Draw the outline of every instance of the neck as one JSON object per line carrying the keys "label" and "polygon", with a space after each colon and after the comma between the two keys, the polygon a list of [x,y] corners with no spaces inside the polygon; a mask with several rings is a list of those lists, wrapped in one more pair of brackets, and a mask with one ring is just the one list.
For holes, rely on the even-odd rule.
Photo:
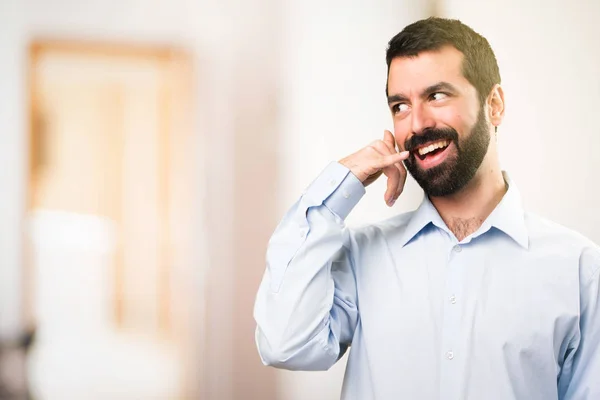
{"label": "neck", "polygon": [[448,196],[440,197],[429,197],[443,220],[459,241],[473,233],[479,228],[499,203],[507,190],[506,184],[498,165],[491,166],[484,162],[472,180],[458,192]]}

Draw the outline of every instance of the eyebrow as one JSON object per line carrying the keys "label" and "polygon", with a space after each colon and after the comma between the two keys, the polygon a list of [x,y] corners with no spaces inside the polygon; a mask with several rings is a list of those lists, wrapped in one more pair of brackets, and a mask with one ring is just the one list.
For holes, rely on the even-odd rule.
{"label": "eyebrow", "polygon": [[[426,88],[420,95],[422,98],[426,98],[432,94],[437,92],[444,91],[455,93],[457,92],[457,89],[451,84],[447,82],[439,82]],[[396,94],[388,96],[388,105],[398,102],[406,102],[409,100],[408,97],[402,94]]]}

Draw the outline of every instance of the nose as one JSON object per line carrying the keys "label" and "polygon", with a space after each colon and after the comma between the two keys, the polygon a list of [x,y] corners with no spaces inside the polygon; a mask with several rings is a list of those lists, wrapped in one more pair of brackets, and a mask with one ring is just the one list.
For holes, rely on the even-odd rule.
{"label": "nose", "polygon": [[427,106],[422,104],[417,105],[413,105],[411,112],[411,130],[414,135],[418,135],[422,134],[425,130],[433,128],[436,125],[429,111]]}

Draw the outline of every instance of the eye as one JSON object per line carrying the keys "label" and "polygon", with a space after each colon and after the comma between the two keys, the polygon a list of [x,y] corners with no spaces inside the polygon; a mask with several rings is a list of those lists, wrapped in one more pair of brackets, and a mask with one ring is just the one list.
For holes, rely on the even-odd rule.
{"label": "eye", "polygon": [[401,113],[407,111],[408,109],[408,105],[404,103],[399,103],[392,106],[392,112],[395,114]]}
{"label": "eye", "polygon": [[449,96],[445,93],[441,92],[434,92],[436,93],[431,94],[430,98],[433,100],[442,100],[448,97]]}

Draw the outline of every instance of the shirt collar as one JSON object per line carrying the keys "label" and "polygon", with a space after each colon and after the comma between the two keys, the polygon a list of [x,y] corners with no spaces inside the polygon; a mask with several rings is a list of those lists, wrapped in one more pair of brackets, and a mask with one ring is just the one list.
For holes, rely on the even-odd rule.
{"label": "shirt collar", "polygon": [[401,236],[400,243],[403,248],[408,243],[420,232],[431,223],[433,223],[441,229],[447,229],[444,222],[435,208],[427,196],[424,196],[423,200],[418,208],[414,212]]}
{"label": "shirt collar", "polygon": [[[503,232],[524,248],[527,249],[529,245],[529,239],[525,221],[524,211],[522,207],[520,194],[518,188],[504,170],[502,173],[508,189],[500,202],[479,229],[473,236],[477,236],[484,233],[493,227]],[[425,196],[419,207],[414,213],[409,222],[401,237],[401,245],[404,246],[426,227],[431,224],[450,233],[448,228],[427,196]]]}
{"label": "shirt collar", "polygon": [[484,223],[483,229],[487,224],[488,227],[494,227],[509,236],[523,248],[528,249],[529,245],[529,237],[525,221],[525,213],[522,204],[520,193],[516,185],[505,171],[502,172],[505,181],[509,189],[501,201]]}

